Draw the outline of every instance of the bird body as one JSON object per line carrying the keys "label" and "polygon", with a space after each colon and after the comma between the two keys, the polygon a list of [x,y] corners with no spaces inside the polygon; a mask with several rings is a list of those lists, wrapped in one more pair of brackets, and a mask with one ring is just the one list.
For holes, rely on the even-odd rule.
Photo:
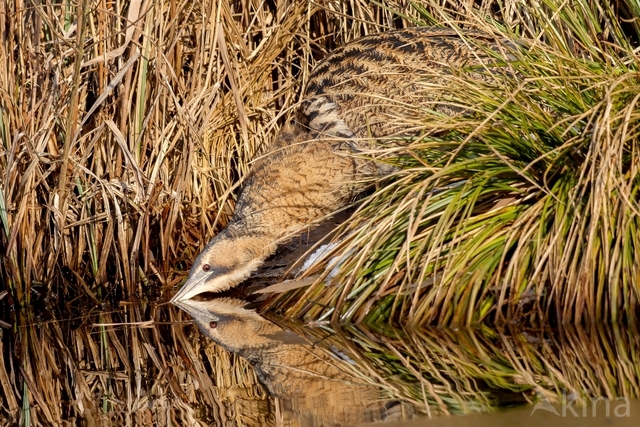
{"label": "bird body", "polygon": [[393,168],[364,154],[384,141],[417,135],[424,119],[420,109],[427,109],[447,115],[460,114],[461,108],[442,99],[442,88],[452,76],[478,72],[495,61],[491,53],[504,45],[484,33],[467,32],[462,35],[452,29],[432,28],[413,28],[364,37],[335,50],[316,66],[310,77],[294,122],[283,130],[264,156],[255,161],[241,188],[234,214],[226,228],[209,242],[195,261],[187,281],[173,300],[187,299],[203,292],[219,292],[235,286],[250,276],[279,245],[344,206],[365,187],[367,178],[391,172]]}

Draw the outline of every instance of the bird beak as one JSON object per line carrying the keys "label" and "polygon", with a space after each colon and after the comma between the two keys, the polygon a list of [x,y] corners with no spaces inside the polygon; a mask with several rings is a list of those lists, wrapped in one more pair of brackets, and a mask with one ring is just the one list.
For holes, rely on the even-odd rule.
{"label": "bird beak", "polygon": [[171,300],[173,302],[190,299],[199,294],[205,292],[221,292],[231,288],[237,285],[245,279],[262,264],[263,259],[255,259],[237,268],[233,269],[218,267],[206,272],[202,270],[192,270],[187,280],[183,286]]}
{"label": "bird beak", "polygon": [[213,272],[200,272],[196,274],[190,274],[182,288],[175,294],[171,300],[172,303],[183,300],[187,300],[203,292],[207,291],[207,288],[203,286],[211,276]]}

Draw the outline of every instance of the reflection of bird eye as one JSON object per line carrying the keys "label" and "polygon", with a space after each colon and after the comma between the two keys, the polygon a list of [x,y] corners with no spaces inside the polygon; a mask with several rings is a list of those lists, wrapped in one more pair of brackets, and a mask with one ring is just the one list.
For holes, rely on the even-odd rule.
{"label": "reflection of bird eye", "polygon": [[210,266],[209,264],[205,264],[203,267],[203,269],[206,273],[207,272],[210,270]]}
{"label": "reflection of bird eye", "polygon": [[215,329],[217,326],[217,321],[211,321],[209,324],[209,326],[213,329]]}

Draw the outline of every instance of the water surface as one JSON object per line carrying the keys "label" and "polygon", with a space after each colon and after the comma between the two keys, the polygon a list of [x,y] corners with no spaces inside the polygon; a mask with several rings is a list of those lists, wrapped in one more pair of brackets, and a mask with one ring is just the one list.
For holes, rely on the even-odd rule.
{"label": "water surface", "polygon": [[[563,424],[606,419],[611,425],[638,420],[640,338],[636,326],[602,326],[526,329],[514,327],[495,328],[406,330],[365,326],[299,325],[261,317],[242,300],[226,298],[174,306],[127,302],[109,311],[100,306],[71,312],[12,312],[4,301],[0,326],[0,425],[215,425],[234,426],[291,425],[310,426],[367,425],[379,421],[394,423],[420,419],[421,425],[515,425]],[[426,424],[423,417],[435,418]]]}

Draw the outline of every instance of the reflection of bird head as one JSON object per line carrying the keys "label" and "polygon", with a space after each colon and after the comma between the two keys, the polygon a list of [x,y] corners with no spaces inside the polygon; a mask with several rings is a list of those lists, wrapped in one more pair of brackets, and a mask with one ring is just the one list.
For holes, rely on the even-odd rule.
{"label": "reflection of bird head", "polygon": [[[276,325],[260,316],[255,311],[244,308],[245,301],[228,298],[218,298],[206,301],[186,300],[174,302],[177,306],[193,317],[194,321],[205,335],[229,351],[250,359],[261,356],[261,351],[284,344],[308,344],[296,335],[290,332],[286,332]],[[292,337],[298,338],[297,340],[287,339]],[[289,333],[291,337],[287,337]]]}
{"label": "reflection of bird head", "polygon": [[284,420],[293,419],[299,421],[290,425],[353,425],[368,421],[385,419],[387,405],[378,387],[360,379],[345,370],[346,363],[315,348],[302,338],[292,332],[284,330],[251,310],[244,308],[245,302],[237,299],[218,298],[207,301],[183,300],[173,303],[190,315],[203,333],[227,350],[247,359],[254,368],[257,376],[270,394],[281,399]]}

